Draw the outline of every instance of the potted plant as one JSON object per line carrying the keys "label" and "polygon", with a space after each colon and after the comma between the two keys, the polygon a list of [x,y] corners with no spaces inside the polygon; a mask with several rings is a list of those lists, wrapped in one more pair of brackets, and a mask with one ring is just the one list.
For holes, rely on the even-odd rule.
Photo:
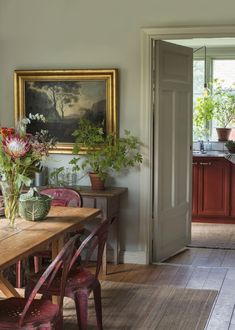
{"label": "potted plant", "polygon": [[[123,137],[118,137],[112,133],[106,135],[102,127],[98,127],[86,120],[81,120],[79,127],[73,134],[75,137],[75,143],[73,151],[74,154],[78,154],[83,153],[83,156],[75,156],[70,162],[73,172],[82,170],[88,172],[92,183],[92,189],[104,189],[104,182],[108,175],[109,175],[113,172],[117,172],[128,168],[133,167],[142,162],[142,156],[139,151],[140,143],[136,137],[132,136],[128,130],[125,130]],[[98,186],[94,186],[98,179]]]}
{"label": "potted plant", "polygon": [[197,103],[195,109],[195,117],[194,119],[196,127],[200,127],[201,126],[210,120],[214,119],[217,124],[218,141],[227,141],[232,128],[228,127],[235,118],[235,85],[233,84],[227,88],[223,87],[221,80],[215,79],[210,85],[209,83],[212,93],[205,97],[201,97],[197,99]]}
{"label": "potted plant", "polygon": [[212,95],[214,102],[214,115],[213,117],[216,121],[218,125],[217,129],[218,137],[219,141],[224,141],[228,140],[231,130],[232,129],[228,127],[235,118],[235,90],[234,92],[235,85],[233,84],[227,88],[222,87],[222,81],[215,79],[213,85],[213,95]]}
{"label": "potted plant", "polygon": [[229,152],[230,153],[234,154],[235,152],[235,141],[232,140],[228,140],[225,144],[225,145],[227,148]]}

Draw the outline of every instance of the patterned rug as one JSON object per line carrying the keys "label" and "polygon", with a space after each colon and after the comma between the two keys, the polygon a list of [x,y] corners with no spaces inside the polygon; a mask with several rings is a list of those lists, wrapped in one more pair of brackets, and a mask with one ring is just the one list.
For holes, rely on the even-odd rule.
{"label": "patterned rug", "polygon": [[[103,281],[102,284],[103,325],[105,330],[130,330],[141,329],[145,330],[149,329],[170,330],[203,330],[205,327],[217,295],[217,291],[176,288],[167,286],[155,286],[126,283]],[[64,329],[69,330],[77,330],[76,314],[74,304],[72,300],[66,298],[64,309]],[[90,297],[89,304],[88,329],[96,329],[96,323],[93,299]]]}
{"label": "patterned rug", "polygon": [[201,223],[192,223],[192,232],[191,243],[187,246],[194,247],[216,248],[225,249],[235,249],[235,224],[221,224]]}

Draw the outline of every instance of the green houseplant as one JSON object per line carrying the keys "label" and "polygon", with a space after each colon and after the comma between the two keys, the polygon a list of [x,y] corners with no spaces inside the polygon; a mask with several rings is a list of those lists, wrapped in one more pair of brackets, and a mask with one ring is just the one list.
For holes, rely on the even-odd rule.
{"label": "green houseplant", "polygon": [[208,133],[208,127],[207,123],[212,119],[216,121],[218,137],[219,141],[223,141],[227,140],[231,130],[232,129],[228,127],[235,118],[235,85],[233,84],[227,88],[223,87],[223,81],[216,79],[211,83],[209,85],[212,93],[207,96],[198,98],[195,108],[194,115],[194,121],[196,130],[203,132],[205,137],[205,132]]}
{"label": "green houseplant", "polygon": [[231,140],[228,140],[225,144],[225,145],[227,148],[229,152],[234,154],[235,152],[235,141]]}
{"label": "green houseplant", "polygon": [[[102,127],[98,127],[86,120],[81,120],[79,127],[73,134],[75,137],[75,143],[73,153],[77,155],[70,162],[73,172],[82,170],[89,173],[91,178],[92,174],[95,173],[101,181],[99,189],[104,189],[104,180],[113,172],[117,172],[128,168],[133,167],[142,162],[142,156],[139,151],[140,143],[136,137],[132,136],[128,130],[125,130],[123,137],[118,137],[112,133],[106,135]],[[81,152],[84,155],[80,156]]]}
{"label": "green houseplant", "polygon": [[207,139],[209,135],[209,126],[208,124],[211,119],[212,121],[214,110],[214,102],[212,98],[203,96],[202,97],[198,97],[197,100],[196,104],[193,110],[194,134],[200,139],[206,138]]}

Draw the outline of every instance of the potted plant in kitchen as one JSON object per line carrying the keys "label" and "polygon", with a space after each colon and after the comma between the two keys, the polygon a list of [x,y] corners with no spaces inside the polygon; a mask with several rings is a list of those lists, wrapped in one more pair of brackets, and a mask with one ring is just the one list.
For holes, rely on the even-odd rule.
{"label": "potted plant in kitchen", "polygon": [[216,121],[218,125],[217,129],[218,137],[219,141],[227,141],[232,128],[228,127],[235,118],[235,83],[226,88],[222,86],[223,81],[220,81],[216,79],[213,84],[213,95],[212,95],[214,102],[214,113],[213,117]]}
{"label": "potted plant in kitchen", "polygon": [[235,83],[228,87],[224,87],[222,80],[215,79],[212,83],[209,84],[212,93],[207,96],[198,98],[195,109],[196,112],[194,120],[197,128],[198,127],[202,126],[203,121],[205,123],[212,119],[216,121],[217,127],[218,141],[226,141],[228,140],[231,129],[229,126],[235,118]]}
{"label": "potted plant in kitchen", "polygon": [[137,138],[131,135],[130,131],[126,130],[125,129],[123,137],[117,137],[114,133],[106,134],[105,133],[102,127],[98,127],[86,120],[81,120],[78,129],[73,134],[75,137],[75,143],[73,153],[77,155],[83,153],[83,155],[75,156],[70,162],[73,172],[82,170],[88,172],[91,180],[92,189],[97,190],[104,189],[104,182],[108,175],[109,175],[113,172],[118,172],[124,169],[136,166],[142,162],[142,156],[139,151],[140,143]]}
{"label": "potted plant in kitchen", "polygon": [[227,148],[229,152],[229,153],[234,154],[235,154],[235,141],[231,140],[228,140],[225,144],[225,145]]}

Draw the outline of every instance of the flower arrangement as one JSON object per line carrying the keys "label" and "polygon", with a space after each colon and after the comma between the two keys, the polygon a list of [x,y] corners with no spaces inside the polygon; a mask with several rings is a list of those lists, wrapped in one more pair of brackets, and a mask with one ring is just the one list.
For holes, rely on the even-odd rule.
{"label": "flower arrangement", "polygon": [[42,130],[34,135],[27,133],[26,130],[28,124],[35,120],[45,122],[45,119],[43,115],[35,114],[36,115],[29,114],[29,117],[23,118],[16,126],[16,128],[8,128],[4,127],[0,128],[0,162],[1,186],[4,199],[6,217],[10,220],[10,225],[14,225],[15,219],[18,213],[18,202],[22,186],[24,185],[28,186],[30,184],[35,172],[40,171],[41,163],[49,154],[49,149],[55,146],[55,139],[49,136],[48,131]]}

